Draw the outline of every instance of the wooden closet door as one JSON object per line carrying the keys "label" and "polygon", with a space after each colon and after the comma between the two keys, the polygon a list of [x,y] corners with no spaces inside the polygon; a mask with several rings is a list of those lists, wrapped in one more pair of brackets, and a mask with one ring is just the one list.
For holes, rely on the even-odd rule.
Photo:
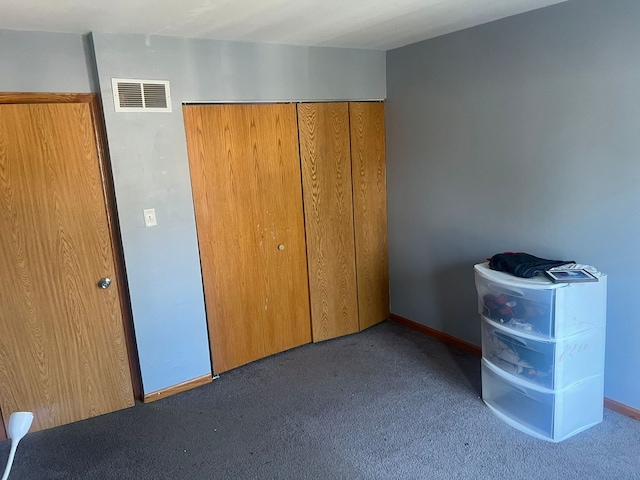
{"label": "wooden closet door", "polygon": [[377,102],[351,102],[349,106],[350,114],[351,152],[352,166],[356,256],[358,287],[359,325],[361,330],[389,318],[389,279],[387,231],[386,181],[384,104]]}
{"label": "wooden closet door", "polygon": [[348,103],[313,103],[298,105],[298,115],[307,243],[307,249],[313,338],[315,342],[357,332],[359,328],[356,279],[349,126]]}
{"label": "wooden closet door", "polygon": [[218,105],[184,106],[184,113],[203,279],[214,371],[219,373],[269,355],[306,343],[311,341],[302,200],[295,105],[290,104]]}
{"label": "wooden closet door", "polygon": [[[89,103],[0,104],[0,311],[0,403],[4,420],[7,425],[12,411],[34,411],[33,431],[53,427],[131,406],[134,402],[123,323],[122,306],[102,180],[96,134]],[[110,276],[111,288],[98,288],[98,280]]]}

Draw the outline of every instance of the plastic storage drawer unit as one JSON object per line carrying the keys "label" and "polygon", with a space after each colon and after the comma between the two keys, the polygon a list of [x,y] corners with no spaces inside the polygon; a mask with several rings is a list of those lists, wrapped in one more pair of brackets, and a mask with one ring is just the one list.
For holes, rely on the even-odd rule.
{"label": "plastic storage drawer unit", "polygon": [[482,378],[483,400],[497,416],[512,426],[528,434],[553,442],[559,442],[580,432],[602,421],[603,415],[603,375],[588,378],[562,390],[552,390],[533,387],[527,382],[507,374],[483,359],[482,364]]}
{"label": "plastic storage drawer unit", "polygon": [[544,277],[521,278],[505,273],[492,270],[485,263],[475,265],[475,281],[478,294],[479,313],[517,332],[524,332],[544,338],[559,338],[573,335],[589,329],[604,327],[606,316],[606,276],[601,276],[597,282],[581,283],[554,283]]}
{"label": "plastic storage drawer unit", "polygon": [[516,333],[482,316],[482,356],[490,363],[513,375],[550,389],[562,389],[582,380],[602,373],[604,366],[605,328],[593,329],[554,341],[540,339],[534,336]]}
{"label": "plastic storage drawer unit", "polygon": [[553,442],[559,442],[602,421],[603,414],[604,366],[607,276],[597,273],[598,282],[554,283],[545,277],[523,278],[490,269],[487,262],[474,267],[482,329],[482,399],[497,416],[515,428],[532,435]]}

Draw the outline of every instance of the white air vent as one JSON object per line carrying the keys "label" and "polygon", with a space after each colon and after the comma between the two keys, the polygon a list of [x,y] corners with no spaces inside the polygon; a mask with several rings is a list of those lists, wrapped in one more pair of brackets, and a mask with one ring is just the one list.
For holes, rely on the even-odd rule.
{"label": "white air vent", "polygon": [[112,86],[115,108],[115,112],[172,112],[169,82],[157,80],[144,80],[112,78]]}

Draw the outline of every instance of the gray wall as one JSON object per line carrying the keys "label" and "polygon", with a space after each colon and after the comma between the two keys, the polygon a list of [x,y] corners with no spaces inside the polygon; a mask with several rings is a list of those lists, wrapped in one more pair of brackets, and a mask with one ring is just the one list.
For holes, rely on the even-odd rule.
{"label": "gray wall", "polygon": [[387,52],[387,87],[388,203],[392,312],[479,345],[480,340],[472,265],[502,251],[524,251],[548,258],[572,260],[596,266],[609,276],[605,396],[640,409],[640,349],[636,344],[640,335],[640,306],[636,289],[640,284],[640,224],[637,218],[640,206],[640,2],[632,0],[572,1]]}
{"label": "gray wall", "polygon": [[[93,33],[93,40],[103,102],[137,341],[145,394],[211,372],[199,258],[181,104],[188,101],[262,101],[285,100],[371,99],[385,98],[385,53],[378,51],[299,47],[152,36],[99,34]],[[115,113],[110,82],[112,77],[167,80],[171,81],[172,113],[150,114]],[[145,228],[142,211],[146,208],[156,208],[158,227]]]}
{"label": "gray wall", "polygon": [[91,61],[92,51],[88,37],[80,35],[70,34],[0,30],[0,92],[44,92],[93,93],[98,91],[97,80]]}

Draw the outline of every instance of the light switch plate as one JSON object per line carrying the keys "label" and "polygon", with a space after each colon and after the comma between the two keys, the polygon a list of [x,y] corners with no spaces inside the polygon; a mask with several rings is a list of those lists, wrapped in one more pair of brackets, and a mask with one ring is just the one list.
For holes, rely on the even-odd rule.
{"label": "light switch plate", "polygon": [[150,209],[144,209],[143,212],[146,227],[150,227],[157,226],[157,222],[155,210],[156,209],[152,208]]}

